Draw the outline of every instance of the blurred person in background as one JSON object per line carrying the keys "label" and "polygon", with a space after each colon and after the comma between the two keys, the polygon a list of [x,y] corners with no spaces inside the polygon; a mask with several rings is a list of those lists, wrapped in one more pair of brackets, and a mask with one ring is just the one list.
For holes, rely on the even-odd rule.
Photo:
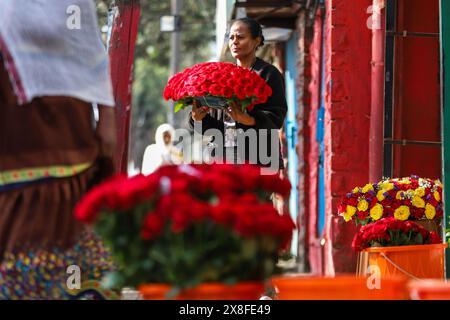
{"label": "blurred person in background", "polygon": [[163,165],[180,164],[183,160],[183,156],[182,152],[175,147],[173,143],[175,136],[175,130],[170,124],[164,123],[159,126],[156,131],[155,136],[155,144],[152,144],[146,147],[143,158],[142,169],[142,173],[147,175],[152,173],[161,166]]}
{"label": "blurred person in background", "polygon": [[65,299],[78,292],[69,289],[80,289],[79,284],[69,279],[68,267],[72,265],[79,267],[81,281],[98,280],[113,267],[108,251],[94,234],[75,220],[73,210],[76,203],[90,187],[113,174],[113,153],[115,149],[115,112],[108,58],[101,40],[97,22],[95,6],[92,0],[52,0],[40,1],[18,0],[1,0],[0,5],[0,285],[0,299]]}

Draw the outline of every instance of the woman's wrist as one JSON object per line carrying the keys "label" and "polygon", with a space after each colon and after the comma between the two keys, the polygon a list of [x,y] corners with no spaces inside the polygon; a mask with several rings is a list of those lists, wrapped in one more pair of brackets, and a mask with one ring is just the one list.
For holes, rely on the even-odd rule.
{"label": "woman's wrist", "polygon": [[206,114],[200,117],[195,117],[191,112],[191,116],[190,114],[191,119],[195,122],[201,122],[205,119],[207,115]]}
{"label": "woman's wrist", "polygon": [[256,122],[255,118],[245,113],[242,113],[237,121],[238,122],[245,125],[249,126],[253,126],[257,123]]}

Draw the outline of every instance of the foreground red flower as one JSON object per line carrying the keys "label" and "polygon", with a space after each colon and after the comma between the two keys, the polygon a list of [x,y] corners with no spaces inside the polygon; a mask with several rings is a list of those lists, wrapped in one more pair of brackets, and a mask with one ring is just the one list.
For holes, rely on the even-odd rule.
{"label": "foreground red flower", "polygon": [[120,275],[128,285],[139,285],[138,281],[153,282],[164,282],[181,287],[189,286],[194,280],[198,283],[236,279],[240,281],[266,280],[277,272],[276,266],[280,252],[288,249],[295,226],[290,214],[280,215],[273,206],[270,196],[275,190],[287,196],[291,187],[288,181],[277,176],[262,177],[258,166],[212,165],[196,165],[165,166],[148,176],[139,175],[131,178],[118,177],[93,188],[80,202],[76,209],[76,217],[83,222],[91,224],[110,246],[121,270]]}

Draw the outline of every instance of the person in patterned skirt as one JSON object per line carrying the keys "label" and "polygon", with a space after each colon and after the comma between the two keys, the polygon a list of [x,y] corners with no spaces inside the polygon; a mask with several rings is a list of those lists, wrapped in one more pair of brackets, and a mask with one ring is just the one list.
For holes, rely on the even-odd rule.
{"label": "person in patterned skirt", "polygon": [[[0,299],[69,299],[78,295],[84,288],[71,281],[70,267],[74,265],[81,281],[98,281],[113,268],[110,253],[95,234],[74,219],[73,207],[90,187],[113,174],[113,153],[115,146],[115,131],[114,102],[108,66],[108,58],[99,35],[94,4],[92,0],[50,0],[46,1],[2,0],[0,4],[0,100]],[[70,24],[71,20],[77,18],[66,13],[70,5],[80,8],[80,28]]]}

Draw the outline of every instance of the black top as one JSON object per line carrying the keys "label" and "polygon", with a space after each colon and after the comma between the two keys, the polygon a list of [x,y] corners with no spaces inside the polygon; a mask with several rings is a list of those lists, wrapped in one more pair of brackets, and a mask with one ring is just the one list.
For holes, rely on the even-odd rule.
{"label": "black top", "polygon": [[[256,125],[252,126],[247,126],[240,123],[236,123],[236,128],[245,131],[251,128],[258,130],[263,129],[268,129],[267,134],[261,135],[262,138],[266,137],[267,145],[267,152],[263,152],[263,156],[267,155],[271,160],[271,152],[270,129],[279,129],[283,126],[287,110],[287,105],[285,95],[285,89],[283,76],[273,65],[257,57],[252,69],[260,75],[272,89],[272,94],[265,103],[255,105],[252,111],[249,111],[248,114],[255,118]],[[209,129],[219,129],[222,133],[224,132],[223,111],[218,109],[211,109],[202,121],[202,134]],[[284,165],[281,153],[281,143],[278,137],[279,146],[278,151],[279,169],[283,169]],[[248,142],[246,139],[245,155],[243,155],[245,160],[253,159],[249,155],[249,149]],[[260,161],[259,152],[259,133],[257,150],[258,150],[257,164],[267,166],[266,161]],[[194,130],[194,120],[189,115],[189,127]]]}

